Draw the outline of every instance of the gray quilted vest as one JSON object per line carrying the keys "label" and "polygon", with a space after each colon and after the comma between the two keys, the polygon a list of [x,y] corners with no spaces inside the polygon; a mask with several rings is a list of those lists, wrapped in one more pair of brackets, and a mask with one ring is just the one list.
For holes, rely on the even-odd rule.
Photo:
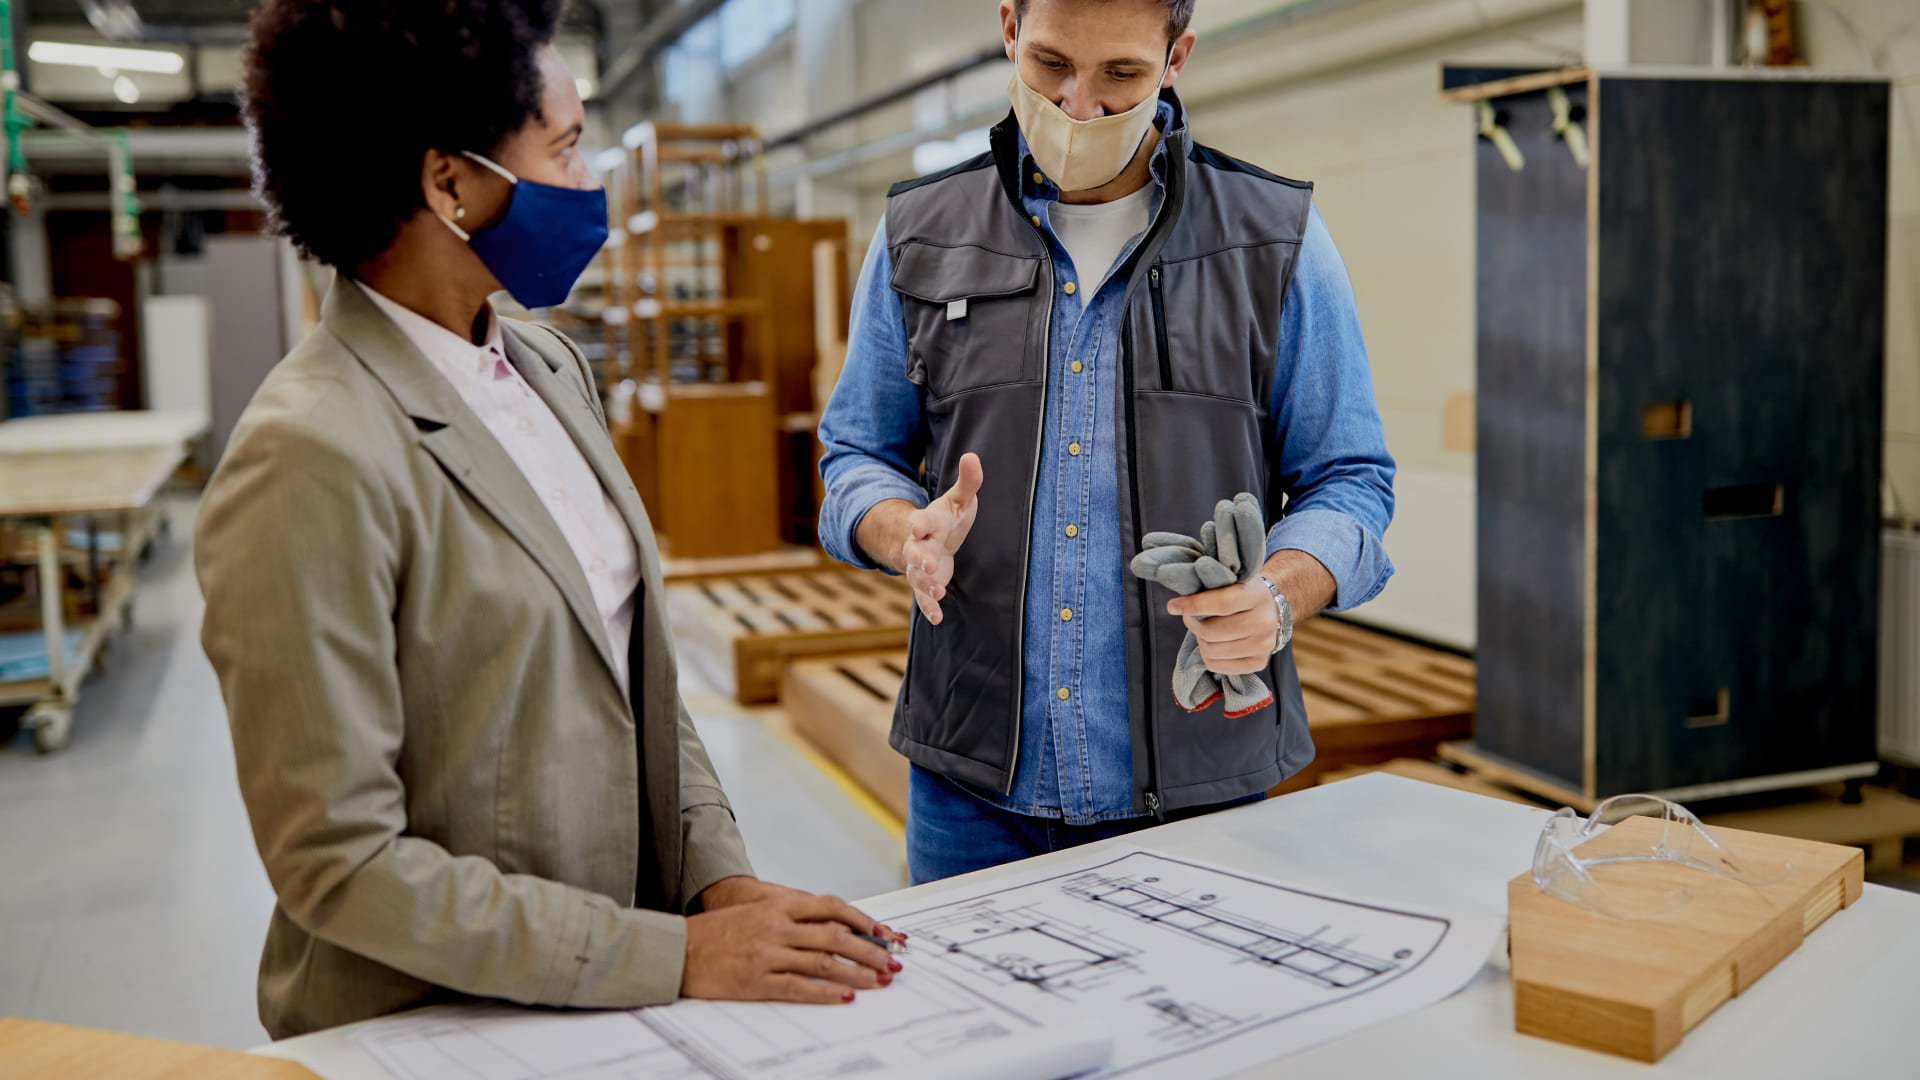
{"label": "gray quilted vest", "polygon": [[[991,791],[1010,791],[1020,742],[1025,590],[1046,389],[1054,281],[1049,246],[1023,208],[1017,127],[1011,114],[993,129],[989,154],[891,189],[886,214],[893,287],[901,297],[909,343],[909,377],[922,388],[928,443],[922,479],[930,495],[950,487],[964,452],[979,453],[991,491],[956,565],[942,626],[933,628],[914,612],[908,669],[890,735],[890,745],[924,768]],[[1191,143],[1178,97],[1165,90],[1175,116],[1165,129],[1167,197],[1136,254],[1126,286],[1117,436],[1122,547],[1137,552],[1141,535],[1158,529],[1194,533],[1220,499],[1245,491],[1261,495],[1270,517],[1281,509],[1285,484],[1269,470],[1275,433],[1268,406],[1278,349],[1282,308],[1310,212],[1311,188]],[[1128,576],[1125,597],[1135,810],[1155,814],[1230,800],[1265,790],[1311,762],[1313,750],[1291,648],[1274,657],[1267,674],[1277,703],[1242,719],[1226,719],[1219,705],[1188,715],[1171,695],[1172,668],[1186,628],[1164,610],[1167,598]],[[947,303],[965,298],[966,318],[948,320]]]}

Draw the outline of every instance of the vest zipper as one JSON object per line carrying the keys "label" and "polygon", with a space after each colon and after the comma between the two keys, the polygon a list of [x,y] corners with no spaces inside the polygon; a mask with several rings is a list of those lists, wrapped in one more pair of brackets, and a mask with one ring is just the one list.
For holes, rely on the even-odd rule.
{"label": "vest zipper", "polygon": [[1151,304],[1154,320],[1157,351],[1161,382],[1160,389],[1168,392],[1174,389],[1163,297],[1160,268],[1155,266],[1150,269],[1149,281]]}
{"label": "vest zipper", "polygon": [[[1166,821],[1158,794],[1157,726],[1154,721],[1153,692],[1150,687],[1156,669],[1153,646],[1151,597],[1145,580],[1135,580],[1143,619],[1142,648],[1149,687],[1144,705],[1146,724],[1146,778],[1145,805],[1159,823]],[[1135,551],[1140,550],[1143,542],[1136,433],[1134,358],[1132,323],[1123,308],[1122,358],[1123,392],[1127,422],[1127,456],[1130,480],[1130,496],[1134,526]]]}
{"label": "vest zipper", "polygon": [[[1019,614],[1015,634],[1016,677],[1014,681],[1013,734],[1013,750],[1002,792],[1002,796],[1010,796],[1017,774],[1022,738],[1025,666],[1024,659],[1024,636],[1035,499],[1030,497],[1023,542],[1023,554],[1019,564],[1021,576],[1016,610]],[[1049,269],[1047,309],[1043,358],[1042,398],[1038,415],[1033,461],[1030,474],[1038,485],[1046,434],[1046,410],[1050,380],[1052,318],[1057,290],[1057,269],[1052,260],[1050,243],[1039,225],[1031,225],[1045,250]]]}

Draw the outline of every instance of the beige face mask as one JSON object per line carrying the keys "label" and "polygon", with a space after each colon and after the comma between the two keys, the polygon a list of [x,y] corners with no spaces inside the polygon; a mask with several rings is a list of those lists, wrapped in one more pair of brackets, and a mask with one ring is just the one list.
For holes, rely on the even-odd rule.
{"label": "beige face mask", "polygon": [[1113,181],[1128,166],[1157,113],[1159,89],[1171,60],[1170,46],[1166,67],[1144,100],[1126,112],[1083,121],[1068,116],[1063,109],[1025,84],[1017,69],[1010,80],[1008,92],[1016,118],[1037,166],[1062,192],[1082,191],[1101,187]]}

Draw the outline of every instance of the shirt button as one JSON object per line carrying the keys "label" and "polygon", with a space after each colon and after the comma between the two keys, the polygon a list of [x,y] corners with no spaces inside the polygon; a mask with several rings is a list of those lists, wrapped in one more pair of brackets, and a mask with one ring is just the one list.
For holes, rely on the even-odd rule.
{"label": "shirt button", "polygon": [[1042,226],[1042,219],[1037,215],[1032,215],[1031,220],[1034,226],[1038,227]]}
{"label": "shirt button", "polygon": [[1072,621],[1073,613],[1071,608],[1063,608],[1060,614],[1061,621],[1068,622]]}
{"label": "shirt button", "polygon": [[1076,284],[1070,281],[1064,284],[1064,292],[1070,296],[1076,293]]}
{"label": "shirt button", "polygon": [[1039,172],[1035,172],[1033,175],[1033,182],[1037,185],[1042,185],[1046,182],[1043,174]]}
{"label": "shirt button", "polygon": [[589,572],[597,574],[604,573],[608,567],[605,558],[596,555],[591,561],[589,565]]}
{"label": "shirt button", "polygon": [[1068,524],[1065,529],[1065,535],[1069,538],[1073,538],[1077,537],[1078,533],[1077,525],[1073,524]]}
{"label": "shirt button", "polygon": [[1057,691],[1057,696],[1060,700],[1064,701],[1068,700],[1070,696],[1069,688],[1063,687]]}
{"label": "shirt button", "polygon": [[1080,445],[1076,442],[1071,442],[1068,448],[1068,451],[1071,456],[1079,456],[1080,452]]}
{"label": "shirt button", "polygon": [[563,489],[556,487],[550,491],[550,500],[557,505],[566,502],[566,496]]}
{"label": "shirt button", "polygon": [[1070,370],[1077,375],[1083,371],[1083,365],[1081,361],[1076,360],[1070,363]]}
{"label": "shirt button", "polygon": [[532,432],[533,428],[532,422],[528,419],[523,418],[518,421],[516,426],[518,431],[523,434],[528,434]]}

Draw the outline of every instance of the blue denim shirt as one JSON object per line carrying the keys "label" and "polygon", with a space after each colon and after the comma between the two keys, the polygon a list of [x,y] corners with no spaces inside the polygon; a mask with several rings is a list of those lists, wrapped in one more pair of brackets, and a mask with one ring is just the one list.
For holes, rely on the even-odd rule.
{"label": "blue denim shirt", "polygon": [[[1054,304],[1048,363],[1045,442],[1035,491],[1025,621],[1021,746],[1011,793],[978,791],[982,798],[1019,813],[1083,824],[1134,816],[1124,593],[1131,540],[1120,535],[1115,409],[1120,406],[1119,346],[1125,287],[1142,234],[1133,238],[1102,282],[1083,281],[1053,233],[1048,213],[1059,192],[1048,182],[1023,199],[1048,239],[1059,285],[1095,291],[1086,307],[1070,299]],[[1318,209],[1313,210],[1282,312],[1282,332],[1270,401],[1277,441],[1267,452],[1289,493],[1286,516],[1270,531],[1267,551],[1304,550],[1326,567],[1337,583],[1333,610],[1352,608],[1377,594],[1393,571],[1380,540],[1391,518],[1393,462],[1386,450],[1350,282]],[[889,285],[892,272],[884,219],[877,228],[854,292],[847,361],[820,423],[825,489],[819,536],[830,555],[858,567],[875,567],[856,543],[857,526],[871,508],[888,498],[928,504],[918,472],[926,437],[921,389],[907,379],[908,344],[901,300]],[[1152,218],[1157,218],[1164,196],[1165,143],[1153,155]],[[1197,533],[1197,522],[1143,522],[1145,528]],[[1037,172],[1022,140],[1023,175]]]}

